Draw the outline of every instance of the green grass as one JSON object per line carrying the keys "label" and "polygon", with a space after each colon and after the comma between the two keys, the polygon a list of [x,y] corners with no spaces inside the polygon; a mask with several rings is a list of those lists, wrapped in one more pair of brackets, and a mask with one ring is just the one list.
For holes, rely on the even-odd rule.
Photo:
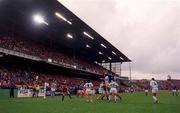
{"label": "green grass", "polygon": [[52,98],[50,97],[46,98],[48,99],[38,98],[16,98],[12,99],[8,98],[8,90],[4,90],[0,89],[0,113],[180,113],[180,96],[176,97],[175,95],[174,97],[169,93],[159,93],[158,95],[160,103],[156,104],[153,104],[152,101],[151,95],[146,96],[145,97],[143,93],[125,94],[121,94],[123,98],[123,101],[117,103],[113,102],[108,103],[107,101],[96,100],[94,96],[94,101],[93,103],[89,103],[85,102],[85,98],[78,98],[74,96],[72,100],[71,100],[67,97],[66,97],[64,102],[61,101],[61,97],[60,96]]}

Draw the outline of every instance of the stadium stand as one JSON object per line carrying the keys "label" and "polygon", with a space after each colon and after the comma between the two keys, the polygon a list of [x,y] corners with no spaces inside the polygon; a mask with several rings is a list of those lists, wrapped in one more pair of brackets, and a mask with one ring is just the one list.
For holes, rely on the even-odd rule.
{"label": "stadium stand", "polygon": [[[16,86],[25,85],[26,87],[30,87],[32,83],[38,75],[40,84],[42,87],[42,83],[46,81],[50,83],[55,80],[59,84],[66,79],[70,86],[71,87],[75,87],[81,84],[88,79],[93,80],[93,84],[97,87],[99,83],[99,79],[103,77],[105,73],[110,72],[115,76],[117,76],[115,73],[111,72],[111,67],[109,71],[97,63],[108,63],[121,62],[119,63],[128,62],[132,61],[94,30],[79,18],[66,8],[62,4],[55,0],[50,0],[46,1],[42,0],[29,1],[4,1],[3,7],[0,7],[1,12],[3,9],[3,13],[0,13],[0,23],[1,21],[0,28],[0,86],[2,88],[7,88],[10,81],[13,80]],[[41,12],[43,16],[45,16],[48,21],[41,25],[34,22],[35,18],[37,12]],[[9,12],[8,7],[12,8],[13,12]],[[59,17],[56,15],[61,15]]]}
{"label": "stadium stand", "polygon": [[17,52],[23,53],[29,55],[35,56],[45,60],[51,59],[52,60],[51,62],[59,64],[66,64],[70,65],[75,68],[87,71],[96,73],[103,74],[107,71],[106,69],[96,64],[90,62],[84,61],[75,57],[69,56],[59,52],[55,51],[52,49],[46,47],[41,44],[35,43],[31,42],[33,41],[24,40],[21,38],[17,38],[6,36],[1,36],[0,41],[0,47],[7,49],[13,50]]}

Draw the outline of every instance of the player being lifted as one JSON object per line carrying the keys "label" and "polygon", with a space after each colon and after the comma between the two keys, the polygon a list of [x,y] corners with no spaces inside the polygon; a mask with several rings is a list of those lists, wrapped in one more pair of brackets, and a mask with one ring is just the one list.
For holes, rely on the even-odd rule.
{"label": "player being lifted", "polygon": [[117,93],[117,89],[119,85],[113,80],[111,80],[110,85],[109,83],[110,89],[109,102],[111,100],[111,96],[114,97],[115,101],[116,102],[119,97],[120,101],[122,99]]}
{"label": "player being lifted", "polygon": [[152,78],[151,82],[150,80],[150,84],[152,91],[152,95],[154,102],[154,104],[158,103],[157,95],[158,89],[158,85],[154,78]]}
{"label": "player being lifted", "polygon": [[[109,100],[109,89],[110,91],[109,86],[110,78],[107,74],[104,79],[105,84],[104,88],[105,92],[105,97],[106,95],[107,100]],[[103,95],[102,100],[104,97]]]}
{"label": "player being lifted", "polygon": [[93,85],[91,81],[89,79],[84,85],[84,87],[86,91],[86,96],[87,100],[85,101],[89,102],[93,102],[92,98],[93,92]]}
{"label": "player being lifted", "polygon": [[64,101],[65,95],[68,95],[71,100],[71,96],[69,90],[68,85],[66,81],[66,79],[62,84],[60,90],[61,88],[62,94],[62,101]]}

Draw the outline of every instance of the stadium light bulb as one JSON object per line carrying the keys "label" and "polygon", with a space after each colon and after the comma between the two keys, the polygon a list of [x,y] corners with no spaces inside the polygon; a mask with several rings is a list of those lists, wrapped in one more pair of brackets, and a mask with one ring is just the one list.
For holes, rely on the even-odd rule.
{"label": "stadium light bulb", "polygon": [[95,39],[93,37],[86,32],[83,32],[83,34],[92,39]]}
{"label": "stadium light bulb", "polygon": [[72,35],[68,33],[66,36],[67,36],[67,37],[72,39],[74,37]]}
{"label": "stadium light bulb", "polygon": [[112,58],[110,57],[107,58],[110,60],[112,60]]}
{"label": "stadium light bulb", "polygon": [[44,23],[44,24],[48,25],[48,24],[44,19],[42,16],[38,15],[34,15],[33,17],[34,21],[40,24]]}
{"label": "stadium light bulb", "polygon": [[103,44],[101,42],[101,46],[105,48],[108,48]]}
{"label": "stadium light bulb", "polygon": [[87,44],[86,47],[88,48],[92,48]]}
{"label": "stadium light bulb", "polygon": [[120,58],[121,60],[125,60],[121,57]]}
{"label": "stadium light bulb", "polygon": [[66,22],[71,25],[72,25],[72,22],[68,21]]}
{"label": "stadium light bulb", "polygon": [[113,51],[112,50],[112,54],[116,55],[117,54]]}
{"label": "stadium light bulb", "polygon": [[104,53],[101,52],[97,52],[101,55]]}
{"label": "stadium light bulb", "polygon": [[55,15],[69,24],[72,25],[72,22],[69,21],[63,16],[59,13],[57,12],[55,12]]}
{"label": "stadium light bulb", "polygon": [[67,19],[60,14],[56,12],[55,11],[55,15],[65,21],[67,21]]}
{"label": "stadium light bulb", "polygon": [[105,60],[103,60],[102,63],[105,63]]}

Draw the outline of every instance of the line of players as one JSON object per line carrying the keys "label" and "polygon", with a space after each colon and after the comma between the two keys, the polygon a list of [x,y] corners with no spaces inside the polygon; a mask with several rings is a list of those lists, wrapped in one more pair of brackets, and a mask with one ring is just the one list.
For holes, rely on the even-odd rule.
{"label": "line of players", "polygon": [[[111,101],[111,98],[114,97],[115,102],[118,100],[122,100],[122,99],[118,94],[118,90],[116,89],[120,86],[116,83],[116,81],[112,79],[107,76],[102,81],[100,85],[98,90],[99,94],[100,95],[96,98],[99,99],[103,100],[105,96],[107,100],[110,101]],[[85,89],[81,91],[83,92],[80,92],[81,97],[82,95],[86,95],[86,99],[87,97],[86,101],[89,102],[93,102],[92,97],[95,92],[93,89],[93,85],[91,81],[89,79],[86,84],[85,82],[84,88]]]}
{"label": "line of players", "polygon": [[[115,77],[109,76],[104,76],[106,77],[101,79],[102,81],[100,85],[98,90],[99,94],[97,98],[103,100],[105,96],[106,98],[109,102],[110,102],[113,96],[115,102],[117,102],[117,100],[122,100],[122,98],[119,94],[118,96],[118,89],[119,85],[118,84],[114,78]],[[93,95],[95,94],[95,90],[93,90],[93,86],[94,87],[91,81],[92,80],[87,80],[83,87],[83,90],[79,90],[77,93],[77,96],[86,96],[86,101],[89,102],[93,102]],[[157,93],[158,91],[158,84],[154,78],[152,78],[152,80],[150,82],[150,86],[152,90],[152,97],[155,104],[158,103]],[[68,85],[66,81],[64,81],[61,86],[62,97],[62,101],[64,101],[65,96],[68,95],[71,100],[71,95],[69,90]],[[54,84],[52,84],[51,91],[54,92],[50,95],[54,96],[56,88],[56,85]],[[176,86],[173,86],[173,91],[172,89],[173,95],[173,96],[178,94],[177,93]],[[45,83],[44,88],[44,89],[46,93],[46,89],[49,84],[47,83]],[[145,95],[147,95],[148,91],[147,87],[145,87]],[[46,98],[46,96],[43,97]]]}
{"label": "line of players", "polygon": [[[122,100],[122,98],[118,95],[118,91],[117,89],[119,86],[114,79],[110,76],[105,76],[105,78],[102,78],[102,81],[100,85],[98,90],[99,94],[98,98],[96,99],[100,99],[103,100],[105,96],[108,101],[111,101],[111,98],[114,97],[115,102],[118,100]],[[84,90],[78,90],[77,95],[78,96],[86,96],[86,101],[89,102],[93,102],[93,98],[92,98],[95,93],[94,87],[91,81],[92,80],[86,80],[88,81],[84,84],[83,89]],[[62,101],[64,101],[65,96],[68,95],[71,100],[71,96],[68,85],[66,81],[65,81],[61,84],[60,89],[62,93]],[[54,83],[51,84],[51,86],[49,86],[49,83],[45,82],[44,85],[44,90],[46,94],[47,87],[51,87],[51,96],[54,96],[55,94],[56,88],[56,84]],[[46,95],[43,97],[46,98]]]}

